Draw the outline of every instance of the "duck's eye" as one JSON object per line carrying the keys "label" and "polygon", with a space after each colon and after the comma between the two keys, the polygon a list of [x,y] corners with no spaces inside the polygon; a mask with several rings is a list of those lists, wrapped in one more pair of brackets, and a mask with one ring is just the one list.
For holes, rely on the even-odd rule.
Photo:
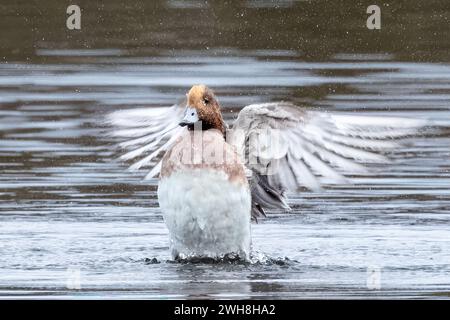
{"label": "duck's eye", "polygon": [[203,99],[204,104],[208,104],[210,102],[209,98],[206,97],[204,98]]}

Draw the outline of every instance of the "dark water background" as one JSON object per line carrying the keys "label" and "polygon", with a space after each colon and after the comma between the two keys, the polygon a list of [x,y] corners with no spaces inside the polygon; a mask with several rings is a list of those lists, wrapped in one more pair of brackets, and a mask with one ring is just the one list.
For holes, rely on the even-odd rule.
{"label": "dark water background", "polygon": [[[128,1],[0,1],[0,297],[161,298],[284,298],[379,297],[449,298],[450,290],[450,134],[447,129],[434,136],[414,139],[407,147],[392,154],[392,166],[374,167],[371,175],[356,177],[356,185],[332,187],[319,194],[306,192],[292,197],[293,214],[275,214],[253,226],[253,243],[259,263],[248,265],[175,264],[169,261],[167,233],[156,201],[156,181],[142,181],[145,172],[131,173],[115,159],[112,139],[105,136],[101,123],[108,112],[121,109],[171,105],[195,83],[204,83],[214,88],[229,120],[241,107],[249,103],[286,100],[311,108],[381,115],[396,115],[432,119],[442,126],[450,125],[450,6],[448,1],[403,1],[377,2],[382,12],[382,29],[373,31],[366,28],[366,8],[372,1]],[[82,7],[82,30],[69,32],[65,25],[67,5],[74,3]]]}

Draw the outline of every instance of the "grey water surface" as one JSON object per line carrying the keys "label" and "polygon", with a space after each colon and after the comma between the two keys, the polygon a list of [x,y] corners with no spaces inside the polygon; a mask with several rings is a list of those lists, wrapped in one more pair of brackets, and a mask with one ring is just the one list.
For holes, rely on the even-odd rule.
{"label": "grey water surface", "polygon": [[[115,0],[100,5],[82,0],[82,30],[70,31],[65,28],[65,4],[48,1],[2,1],[0,8],[0,298],[181,298],[450,298],[450,121],[450,67],[449,6],[447,1],[396,1],[382,4],[382,30],[370,31],[365,26],[367,2],[283,1],[137,1],[125,3]],[[407,140],[406,146],[389,154],[392,164],[371,166],[371,174],[354,177],[355,184],[329,187],[319,194],[306,191],[291,196],[292,214],[275,213],[253,225],[254,262],[249,264],[174,263],[170,259],[167,233],[156,198],[157,180],[144,181],[145,172],[128,172],[127,165],[117,161],[116,141],[105,134],[104,117],[113,110],[171,105],[196,83],[204,83],[215,89],[227,120],[235,118],[240,108],[251,103],[285,100],[310,108],[368,115],[401,116],[434,120],[441,130]]]}

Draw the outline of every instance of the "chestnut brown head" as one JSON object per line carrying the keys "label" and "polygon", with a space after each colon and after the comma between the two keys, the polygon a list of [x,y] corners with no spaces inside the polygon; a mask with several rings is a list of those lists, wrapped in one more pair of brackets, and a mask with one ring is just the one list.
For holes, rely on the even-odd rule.
{"label": "chestnut brown head", "polygon": [[219,104],[212,90],[204,85],[194,85],[187,94],[187,103],[185,113],[180,125],[183,126],[188,126],[189,129],[193,129],[196,123],[202,123],[202,130],[216,129],[225,134],[225,128]]}

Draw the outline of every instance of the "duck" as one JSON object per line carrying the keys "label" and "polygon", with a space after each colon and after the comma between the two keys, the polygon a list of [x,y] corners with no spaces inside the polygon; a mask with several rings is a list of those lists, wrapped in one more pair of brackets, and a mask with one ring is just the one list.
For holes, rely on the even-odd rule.
{"label": "duck", "polygon": [[267,216],[267,212],[292,212],[288,199],[289,194],[322,190],[325,185],[351,183],[350,176],[368,173],[367,163],[389,163],[387,153],[398,148],[402,139],[415,134],[427,124],[425,120],[394,117],[381,117],[316,110],[298,106],[288,102],[272,102],[251,104],[242,108],[231,127],[224,121],[219,101],[212,89],[203,84],[191,86],[185,98],[170,107],[144,108],[114,111],[108,117],[108,122],[113,128],[113,136],[120,138],[119,147],[126,152],[120,156],[120,161],[131,161],[130,170],[139,170],[146,167],[150,170],[144,179],[158,179],[157,197],[165,224],[169,232],[170,252],[174,261],[197,258],[218,259],[232,257],[248,261],[251,256],[251,224]]}

